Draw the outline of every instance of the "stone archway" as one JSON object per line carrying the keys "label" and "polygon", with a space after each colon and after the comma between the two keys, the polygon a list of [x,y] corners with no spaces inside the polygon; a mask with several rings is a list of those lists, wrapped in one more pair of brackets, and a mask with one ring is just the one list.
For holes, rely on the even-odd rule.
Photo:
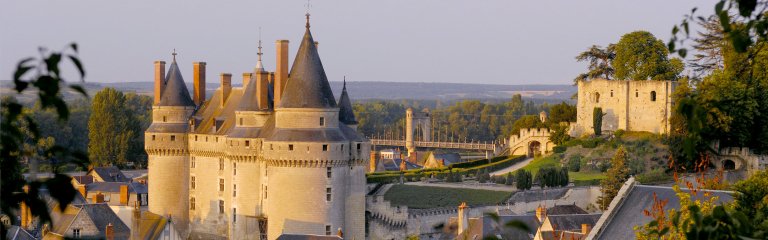
{"label": "stone archway", "polygon": [[736,164],[733,160],[729,159],[726,159],[721,161],[722,169],[726,171],[731,171],[736,169]]}
{"label": "stone archway", "polygon": [[535,153],[541,153],[541,149],[542,145],[539,141],[530,141],[528,145],[528,157],[533,157],[537,154]]}

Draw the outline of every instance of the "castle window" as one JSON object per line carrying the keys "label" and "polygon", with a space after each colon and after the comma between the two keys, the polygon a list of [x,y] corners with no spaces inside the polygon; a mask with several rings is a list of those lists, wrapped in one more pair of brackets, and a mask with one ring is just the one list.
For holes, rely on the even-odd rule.
{"label": "castle window", "polygon": [[640,92],[636,91],[636,97],[639,97],[639,93]]}
{"label": "castle window", "polygon": [[220,177],[219,182],[219,191],[222,192],[224,191],[224,179],[221,179]]}
{"label": "castle window", "polygon": [[82,229],[76,228],[74,229],[73,230],[73,237],[75,238],[79,238],[81,237],[80,230]]}
{"label": "castle window", "polygon": [[357,154],[360,155],[361,153],[361,144],[359,143],[357,143]]}
{"label": "castle window", "polygon": [[293,151],[293,144],[289,144],[288,147],[289,151]]}
{"label": "castle window", "polygon": [[331,225],[326,225],[325,228],[326,235],[331,235]]}
{"label": "castle window", "polygon": [[343,153],[344,149],[344,144],[342,144],[341,146],[341,150]]}
{"label": "castle window", "polygon": [[233,197],[236,197],[237,194],[235,193],[237,193],[236,184],[233,184]]}
{"label": "castle window", "polygon": [[265,191],[263,193],[264,199],[267,199],[267,192],[268,194],[267,190],[267,186],[264,186],[263,190]]}
{"label": "castle window", "polygon": [[599,103],[600,98],[600,94],[596,92],[594,96],[595,103]]}
{"label": "castle window", "polygon": [[166,116],[163,116],[163,122],[166,122],[167,120]]}
{"label": "castle window", "polygon": [[328,145],[327,144],[323,144],[322,149],[324,151],[328,151]]}
{"label": "castle window", "polygon": [[239,118],[239,125],[243,125],[243,118]]}
{"label": "castle window", "polygon": [[219,159],[219,170],[222,171],[224,170],[224,161],[223,159]]}
{"label": "castle window", "polygon": [[152,141],[155,141],[156,140],[156,136],[154,135],[152,135]]}
{"label": "castle window", "polygon": [[331,178],[332,176],[332,169],[331,167],[327,167],[327,178]]}
{"label": "castle window", "polygon": [[320,126],[324,126],[325,124],[325,118],[324,117],[320,117],[320,122],[319,120]]}
{"label": "castle window", "polygon": [[219,213],[222,214],[224,213],[224,202],[223,200],[219,200]]}
{"label": "castle window", "polygon": [[190,200],[190,210],[195,210],[195,204],[196,206],[195,202],[196,202],[194,197],[193,196]]}
{"label": "castle window", "polygon": [[248,147],[250,146],[250,141],[249,140],[245,140],[245,146]]}
{"label": "castle window", "polygon": [[332,189],[330,188],[326,188],[326,201],[330,202],[332,198],[331,192],[332,194]]}
{"label": "castle window", "polygon": [[194,180],[196,180],[195,176],[191,176],[191,180],[190,185],[191,183],[191,189],[195,189],[196,185],[196,181]]}
{"label": "castle window", "polygon": [[613,97],[613,90],[611,90],[610,93],[610,97]]}
{"label": "castle window", "polygon": [[232,219],[233,223],[236,223],[237,219],[236,214],[236,208],[233,208],[232,212],[233,220]]}
{"label": "castle window", "polygon": [[195,168],[196,163],[195,161],[195,157],[192,157],[191,160],[190,168]]}
{"label": "castle window", "polygon": [[206,135],[205,141],[208,142],[208,137]]}
{"label": "castle window", "polygon": [[199,136],[195,135],[195,141],[198,141],[198,137]]}
{"label": "castle window", "polygon": [[273,148],[273,144],[271,144],[269,145],[270,149],[271,150],[275,150]]}
{"label": "castle window", "polygon": [[237,174],[237,170],[236,166],[237,166],[235,162],[233,162],[233,175],[236,175]]}
{"label": "castle window", "polygon": [[655,91],[651,91],[651,101],[656,101],[656,93]]}
{"label": "castle window", "polygon": [[176,137],[175,139],[175,135],[171,135],[171,139],[170,137],[171,141],[175,141]]}
{"label": "castle window", "polygon": [[216,136],[215,141],[218,142],[218,137],[217,138]]}

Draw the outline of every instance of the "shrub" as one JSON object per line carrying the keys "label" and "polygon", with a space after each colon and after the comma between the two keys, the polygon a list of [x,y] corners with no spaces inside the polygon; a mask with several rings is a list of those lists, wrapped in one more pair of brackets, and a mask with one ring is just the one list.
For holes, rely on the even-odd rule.
{"label": "shrub", "polygon": [[579,172],[580,171],[581,163],[581,158],[583,158],[579,155],[572,155],[569,159],[567,163],[567,165],[570,170],[575,172]]}
{"label": "shrub", "polygon": [[513,183],[512,173],[508,173],[505,178],[504,184],[507,185],[512,185]]}
{"label": "shrub", "polygon": [[532,174],[526,170],[525,169],[521,169],[517,171],[516,178],[516,185],[517,189],[522,190],[530,190],[533,184]]}
{"label": "shrub", "polygon": [[600,136],[602,132],[602,122],[604,114],[603,113],[601,108],[597,107],[595,107],[593,111],[593,123],[594,133],[596,136]]}
{"label": "shrub", "polygon": [[626,130],[620,129],[616,129],[618,130],[614,131],[614,133],[613,133],[615,137],[620,138],[624,135],[625,131]]}
{"label": "shrub", "polygon": [[567,147],[566,146],[562,146],[558,145],[560,146],[554,146],[553,148],[553,152],[556,153],[562,153],[566,151]]}
{"label": "shrub", "polygon": [[636,180],[642,184],[648,184],[655,183],[668,182],[673,181],[673,176],[665,172],[663,169],[658,168],[647,172],[636,175]]}
{"label": "shrub", "polygon": [[592,139],[588,139],[581,142],[582,147],[587,148],[594,148],[598,146],[601,141],[601,139],[599,138],[590,138]]}

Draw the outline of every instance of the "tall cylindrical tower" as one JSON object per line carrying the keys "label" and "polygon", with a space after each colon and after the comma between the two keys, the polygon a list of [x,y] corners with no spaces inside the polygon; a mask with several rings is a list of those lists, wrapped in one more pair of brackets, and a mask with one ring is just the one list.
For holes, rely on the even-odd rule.
{"label": "tall cylindrical tower", "polygon": [[405,141],[406,148],[408,152],[408,155],[416,151],[414,139],[414,134],[413,117],[413,109],[409,107],[406,111],[406,137]]}
{"label": "tall cylindrical tower", "polygon": [[[159,101],[153,106],[152,123],[145,133],[145,149],[148,155],[148,196],[150,212],[170,217],[183,236],[187,236],[188,232],[189,197],[189,156],[188,145],[189,119],[195,110],[195,105],[191,98],[182,78],[176,62],[174,52],[174,59],[168,71],[168,75],[161,81],[162,89]],[[155,71],[162,71],[157,67]]]}

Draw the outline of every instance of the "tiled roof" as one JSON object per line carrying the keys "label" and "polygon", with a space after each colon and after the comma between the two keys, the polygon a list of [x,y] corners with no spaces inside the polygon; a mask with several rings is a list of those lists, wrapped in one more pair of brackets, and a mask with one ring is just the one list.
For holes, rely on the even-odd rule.
{"label": "tiled roof", "polygon": [[113,193],[120,193],[120,187],[126,185],[128,186],[128,193],[136,193],[143,194],[148,193],[148,188],[144,185],[139,183],[133,182],[129,183],[123,182],[96,182],[86,185],[87,191],[108,192]]}
{"label": "tiled roof", "polygon": [[558,231],[581,231],[582,227],[582,224],[589,224],[589,226],[594,226],[602,214],[579,214],[557,215],[549,215],[548,213],[547,218],[554,229]]}
{"label": "tiled roof", "polygon": [[549,215],[558,215],[577,214],[588,214],[588,212],[579,207],[574,204],[570,204],[568,205],[556,205],[547,209],[546,212]]}
{"label": "tiled roof", "polygon": [[550,200],[559,199],[563,197],[570,190],[566,188],[556,188],[554,189],[545,189],[543,190],[539,189],[535,189],[523,191],[519,191],[513,194],[509,201],[511,203],[523,202],[527,203],[530,202],[536,202],[546,200]]}
{"label": "tiled roof", "polygon": [[337,104],[329,84],[313,39],[309,28],[307,28],[297,53],[281,98],[277,107],[282,108],[336,108]]}
{"label": "tiled roof", "polygon": [[106,182],[128,182],[131,180],[125,176],[120,170],[120,169],[114,166],[110,166],[108,167],[96,167],[92,169],[89,173],[93,172],[94,173],[96,174]]}
{"label": "tiled roof", "polygon": [[356,124],[358,123],[355,117],[351,102],[347,92],[346,86],[346,82],[344,80],[342,91],[339,102],[339,119],[341,123],[348,124]]}
{"label": "tiled roof", "polygon": [[195,105],[191,98],[175,59],[174,59],[169,68],[167,75],[165,79],[165,87],[161,95],[159,106],[193,106]]}

